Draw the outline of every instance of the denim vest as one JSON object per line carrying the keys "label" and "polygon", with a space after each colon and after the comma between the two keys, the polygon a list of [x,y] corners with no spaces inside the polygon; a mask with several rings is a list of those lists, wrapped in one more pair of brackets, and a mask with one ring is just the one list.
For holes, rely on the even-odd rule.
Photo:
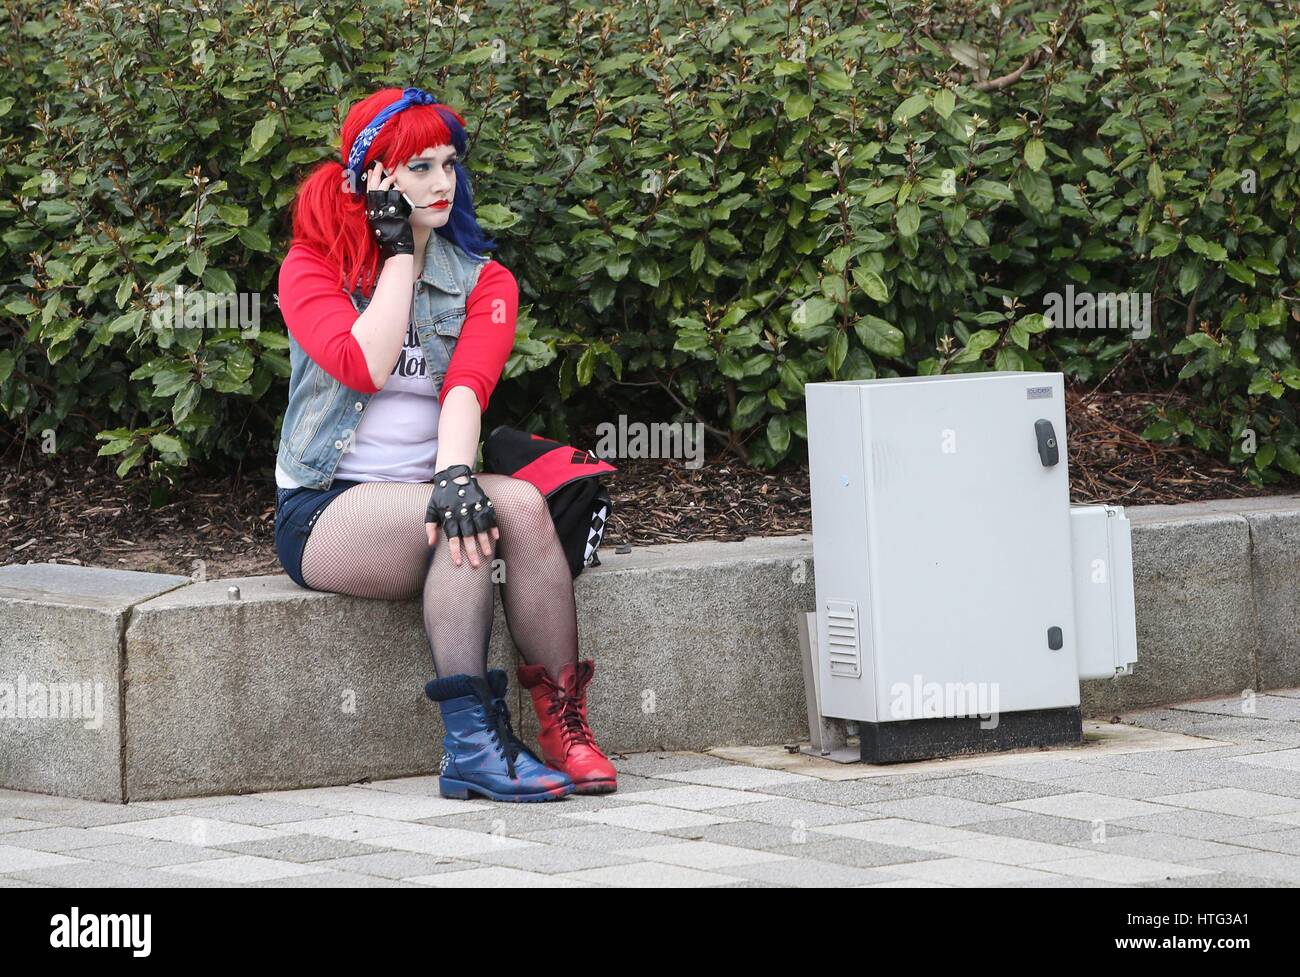
{"label": "denim vest", "polygon": [[[310,489],[328,489],[344,452],[351,448],[353,435],[373,394],[359,392],[344,385],[315,363],[289,334],[291,372],[288,403],[282,423],[277,462],[292,478]],[[442,383],[464,323],[467,301],[488,258],[475,259],[434,232],[429,236],[420,277],[415,284],[411,315],[437,395],[441,395]],[[358,291],[349,296],[360,315],[370,300]]]}

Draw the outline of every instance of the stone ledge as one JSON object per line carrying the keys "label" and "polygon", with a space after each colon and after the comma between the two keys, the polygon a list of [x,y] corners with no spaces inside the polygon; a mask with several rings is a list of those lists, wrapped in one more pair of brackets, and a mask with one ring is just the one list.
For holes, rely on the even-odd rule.
{"label": "stone ledge", "polygon": [[[123,800],[122,735],[123,721],[122,671],[128,622],[134,605],[191,582],[188,577],[52,564],[0,566],[0,682],[13,688],[15,718],[7,718],[7,709],[0,707],[0,787],[105,800]],[[44,697],[49,712],[48,686],[65,682],[69,696],[75,684],[77,701],[64,700],[81,719],[24,718],[17,714]]]}
{"label": "stone ledge", "polygon": [[[75,720],[0,719],[0,786],[117,801],[316,786],[431,772],[436,766],[441,729],[436,710],[421,694],[432,668],[419,602],[369,600],[303,590],[282,574],[194,583],[184,577],[46,564],[0,567],[0,681],[99,682],[105,694],[99,729]],[[580,652],[597,660],[589,717],[603,747],[610,751],[707,748],[797,741],[807,735],[796,620],[815,605],[811,535],[639,547],[627,554],[610,553],[577,579]],[[1140,659],[1133,677],[1083,683],[1084,715],[1105,715],[1142,706],[1300,684],[1300,496],[1131,508]],[[489,661],[510,671],[516,726],[527,741],[536,734],[532,708],[512,676],[517,656],[498,600]],[[227,599],[230,585],[240,586],[241,600]]]}
{"label": "stone ledge", "polygon": [[[442,732],[436,708],[423,698],[422,685],[434,675],[419,602],[368,600],[302,590],[283,575],[200,582],[137,604],[126,638],[125,795],[137,799],[249,789],[277,789],[429,772],[436,764]],[[577,579],[580,649],[599,664],[590,697],[590,720],[606,750],[679,749],[796,737],[804,718],[795,611],[812,603],[811,536],[649,547],[606,558]],[[512,676],[517,658],[499,599],[488,660],[510,672],[516,728],[530,741],[537,730],[533,709]],[[226,598],[229,585],[240,586],[241,601]],[[801,573],[807,584],[789,582]]]}

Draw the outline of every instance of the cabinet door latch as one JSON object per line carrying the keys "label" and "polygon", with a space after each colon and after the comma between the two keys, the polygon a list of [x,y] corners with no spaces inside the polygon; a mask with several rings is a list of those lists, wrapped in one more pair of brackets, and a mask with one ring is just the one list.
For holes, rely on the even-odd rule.
{"label": "cabinet door latch", "polygon": [[1059,449],[1052,422],[1047,419],[1040,419],[1035,422],[1035,430],[1037,441],[1037,446],[1041,462],[1044,467],[1051,467],[1057,464],[1059,460]]}

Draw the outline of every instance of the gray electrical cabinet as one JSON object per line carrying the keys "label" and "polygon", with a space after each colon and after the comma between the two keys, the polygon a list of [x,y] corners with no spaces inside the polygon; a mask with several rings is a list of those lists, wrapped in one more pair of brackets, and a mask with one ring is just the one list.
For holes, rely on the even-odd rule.
{"label": "gray electrical cabinet", "polygon": [[1079,676],[1124,674],[1135,659],[1128,525],[1117,507],[1089,507],[1102,515],[1075,514],[1069,503],[1063,375],[1056,373],[997,372],[806,384],[816,598],[816,680],[821,715],[857,721],[863,761],[882,762],[1080,740]]}
{"label": "gray electrical cabinet", "polygon": [[1122,507],[1110,505],[1071,506],[1073,577],[1075,600],[1079,679],[1099,679],[1131,675],[1137,659],[1137,650],[1130,526]]}

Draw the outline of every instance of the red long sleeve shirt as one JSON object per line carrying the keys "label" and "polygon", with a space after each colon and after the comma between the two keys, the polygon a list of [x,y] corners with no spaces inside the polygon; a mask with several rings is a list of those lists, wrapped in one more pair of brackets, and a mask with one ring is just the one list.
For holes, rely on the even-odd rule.
{"label": "red long sleeve shirt", "polygon": [[[350,389],[371,394],[377,393],[361,346],[350,331],[359,315],[345,292],[338,286],[338,271],[322,254],[305,244],[293,244],[281,265],[278,282],[279,307],[290,333],[315,363]],[[464,324],[448,367],[439,400],[440,407],[451,389],[463,385],[473,390],[483,411],[487,408],[492,391],[499,380],[514,343],[519,297],[517,282],[509,270],[493,259],[485,264],[467,300]]]}

